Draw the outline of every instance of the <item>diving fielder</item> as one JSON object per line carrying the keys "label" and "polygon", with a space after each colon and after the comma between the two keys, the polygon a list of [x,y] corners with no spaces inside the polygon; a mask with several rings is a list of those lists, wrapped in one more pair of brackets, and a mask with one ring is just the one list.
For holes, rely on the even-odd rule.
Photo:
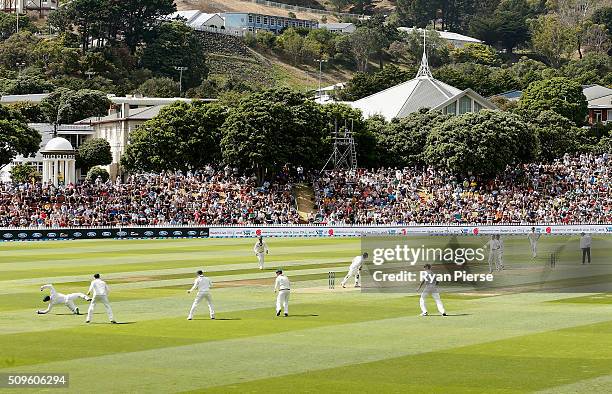
{"label": "diving fielder", "polygon": [[214,307],[212,302],[212,298],[209,291],[212,286],[212,282],[209,278],[204,276],[202,270],[197,271],[197,276],[191,289],[186,292],[190,293],[197,288],[198,292],[196,297],[192,305],[187,319],[192,320],[195,311],[202,299],[206,299],[209,309],[210,318],[215,320],[215,314]]}
{"label": "diving fielder", "polygon": [[257,257],[260,271],[264,269],[264,262],[265,254],[269,254],[269,250],[262,236],[258,236],[258,240],[254,246],[254,251]]}
{"label": "diving fielder", "polygon": [[80,315],[79,309],[74,302],[76,299],[80,298],[86,301],[91,301],[91,299],[86,295],[82,293],[71,293],[66,295],[61,293],[57,292],[52,284],[42,285],[40,289],[41,293],[45,289],[49,289],[51,293],[43,298],[43,302],[49,302],[47,309],[42,311],[38,309],[37,314],[45,314],[49,313],[53,306],[60,304],[64,304],[73,314]]}
{"label": "diving fielder", "polygon": [[425,264],[424,267],[425,271],[427,274],[426,278],[422,280],[417,290],[417,294],[422,287],[425,283],[425,286],[421,294],[420,299],[421,316],[427,316],[428,314],[427,308],[425,303],[425,299],[427,295],[431,295],[434,300],[435,300],[438,311],[443,315],[441,316],[447,316],[437,288],[437,282],[431,269],[431,264]]}
{"label": "diving fielder", "polygon": [[90,304],[88,310],[86,323],[90,323],[95,309],[96,304],[99,302],[103,304],[106,310],[109,319],[111,323],[115,324],[117,323],[114,319],[113,314],[108,298],[109,289],[107,285],[104,281],[100,279],[100,274],[94,274],[94,279],[91,283],[87,295],[94,293]]}
{"label": "diving fielder", "polygon": [[288,315],[288,305],[291,285],[289,280],[287,276],[282,273],[284,272],[280,269],[276,271],[276,275],[277,275],[274,288],[274,292],[278,292],[276,303],[276,316],[280,316],[281,310],[281,306],[284,310],[284,316],[287,317]]}
{"label": "diving fielder", "polygon": [[532,257],[535,258],[537,257],[537,243],[541,235],[541,234],[535,232],[535,227],[532,227],[528,237],[532,254]]}
{"label": "diving fielder", "polygon": [[344,278],[341,283],[342,287],[345,288],[347,283],[351,276],[355,276],[355,282],[354,287],[360,287],[360,274],[363,263],[363,260],[367,259],[369,253],[364,253],[361,255],[354,257],[350,266],[347,274]]}

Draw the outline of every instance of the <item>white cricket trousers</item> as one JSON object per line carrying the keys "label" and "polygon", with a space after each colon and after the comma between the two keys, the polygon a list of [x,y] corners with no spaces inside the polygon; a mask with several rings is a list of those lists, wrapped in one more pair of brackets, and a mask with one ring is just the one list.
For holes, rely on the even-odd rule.
{"label": "white cricket trousers", "polygon": [[76,312],[76,306],[74,302],[77,298],[81,298],[85,300],[88,299],[86,295],[82,293],[70,293],[72,294],[67,294],[66,297],[65,305],[74,313]]}
{"label": "white cricket trousers", "polygon": [[264,267],[265,253],[257,253],[258,264],[260,269],[263,269]]}
{"label": "white cricket trousers", "polygon": [[531,242],[530,244],[532,256],[534,259],[537,255],[537,242]]}
{"label": "white cricket trousers", "polygon": [[202,299],[206,299],[208,305],[210,317],[213,318],[215,317],[215,313],[211,295],[210,293],[206,291],[207,292],[199,292],[194,300],[194,301],[189,312],[188,318],[191,319],[193,318],[193,315]]}
{"label": "white cricket trousers", "polygon": [[498,264],[499,255],[497,250],[491,250],[489,254],[488,260],[489,272],[492,273],[495,265],[496,269]]}
{"label": "white cricket trousers", "polygon": [[109,302],[107,295],[95,295],[92,299],[88,309],[87,317],[87,321],[91,321],[92,319],[96,304],[98,303],[102,303],[106,310],[109,320],[113,321],[114,319],[112,309]]}
{"label": "white cricket trousers", "polygon": [[277,314],[280,310],[281,312],[281,306],[284,310],[284,313],[288,314],[288,306],[289,300],[290,290],[280,290],[278,293],[276,303],[276,310]]}
{"label": "white cricket trousers", "polygon": [[422,313],[427,313],[427,309],[425,299],[427,295],[431,295],[435,302],[439,313],[444,314],[445,310],[439,294],[436,288],[432,287],[426,286],[421,294],[420,301],[420,306]]}
{"label": "white cricket trousers", "polygon": [[345,286],[349,279],[353,276],[355,277],[355,286],[359,286],[360,284],[360,274],[358,269],[356,270],[349,270],[349,271],[342,281],[340,285]]}

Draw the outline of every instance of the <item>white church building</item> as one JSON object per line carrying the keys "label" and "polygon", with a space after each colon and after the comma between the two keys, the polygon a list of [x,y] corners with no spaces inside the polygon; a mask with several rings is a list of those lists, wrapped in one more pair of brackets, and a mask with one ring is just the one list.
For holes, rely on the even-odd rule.
{"label": "white church building", "polygon": [[423,53],[421,65],[415,78],[347,104],[361,111],[366,118],[378,115],[383,117],[388,121],[394,118],[402,118],[423,108],[428,108],[432,110],[439,110],[446,114],[459,115],[470,112],[477,112],[483,109],[497,109],[494,104],[471,89],[461,90],[438,80],[433,77],[429,68],[426,54]]}

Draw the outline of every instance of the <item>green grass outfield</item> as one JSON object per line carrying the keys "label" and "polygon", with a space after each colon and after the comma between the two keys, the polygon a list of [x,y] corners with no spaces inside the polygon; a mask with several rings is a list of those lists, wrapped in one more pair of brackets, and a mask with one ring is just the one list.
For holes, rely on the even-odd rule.
{"label": "green grass outfield", "polygon": [[[498,294],[442,293],[449,316],[420,317],[417,294],[363,294],[355,289],[327,289],[327,272],[336,271],[336,284],[343,278],[351,258],[360,252],[359,239],[270,239],[266,271],[257,270],[252,239],[99,240],[0,243],[0,373],[70,373],[70,389],[47,389],[51,393],[229,392],[294,393],[298,392],[495,393],[543,392],[558,393],[612,393],[612,295],[605,293],[570,293],[502,292]],[[39,286],[52,281],[60,293],[86,292],[92,273],[100,272],[111,288],[110,299],[119,325],[108,324],[103,306],[99,306],[92,325],[86,325],[84,316],[73,316],[64,306],[56,306],[50,315],[35,315],[35,310],[44,307]],[[194,295],[187,294],[197,268],[204,268],[215,283],[212,293],[217,311],[217,321],[209,321],[205,301],[194,321],[185,320]],[[274,316],[273,271],[282,266],[293,281],[289,318]],[[599,249],[599,262],[611,262],[600,256],[612,256],[611,240],[606,240],[608,250]],[[528,243],[524,237],[525,251],[513,258],[528,261]],[[0,389],[1,392],[41,392],[33,389]],[[575,250],[576,238],[568,239],[568,250]],[[87,304],[79,300],[80,311],[86,311]],[[430,312],[436,310],[430,299]]]}

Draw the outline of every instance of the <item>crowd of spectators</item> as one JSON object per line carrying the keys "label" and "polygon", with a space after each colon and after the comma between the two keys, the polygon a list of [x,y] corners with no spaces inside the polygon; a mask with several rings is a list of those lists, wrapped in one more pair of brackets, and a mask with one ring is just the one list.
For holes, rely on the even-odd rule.
{"label": "crowd of spectators", "polygon": [[483,181],[475,177],[460,178],[443,171],[428,167],[420,168],[333,171],[314,176],[315,211],[301,217],[297,210],[294,183],[308,179],[302,168],[298,168],[291,177],[287,168],[260,185],[255,177],[242,176],[229,167],[219,170],[208,167],[199,173],[177,174],[150,174],[132,175],[123,181],[97,181],[57,187],[39,184],[0,184],[0,227],[63,227],[153,225],[225,225],[314,223],[319,224],[490,224],[496,223],[519,224],[612,223],[612,169],[609,155],[585,155],[567,156],[552,163],[509,167],[504,173],[492,180]]}
{"label": "crowd of spectators", "polygon": [[277,176],[275,180],[258,186],[255,178],[240,176],[230,169],[218,171],[208,168],[197,174],[147,174],[130,176],[123,182],[97,181],[57,187],[38,184],[0,185],[0,227],[71,227],[94,226],[144,225],[207,225],[300,223],[291,184],[284,176]]}
{"label": "crowd of spectators", "polygon": [[462,179],[446,172],[430,168],[379,169],[375,170],[333,171],[325,174],[315,182],[318,210],[309,220],[320,223],[349,224],[468,224],[506,223],[511,224],[545,223],[554,224],[579,223],[612,223],[612,168],[608,154],[594,155],[583,154],[579,156],[566,156],[552,163],[508,167],[504,173],[492,180],[482,181],[473,176]]}

